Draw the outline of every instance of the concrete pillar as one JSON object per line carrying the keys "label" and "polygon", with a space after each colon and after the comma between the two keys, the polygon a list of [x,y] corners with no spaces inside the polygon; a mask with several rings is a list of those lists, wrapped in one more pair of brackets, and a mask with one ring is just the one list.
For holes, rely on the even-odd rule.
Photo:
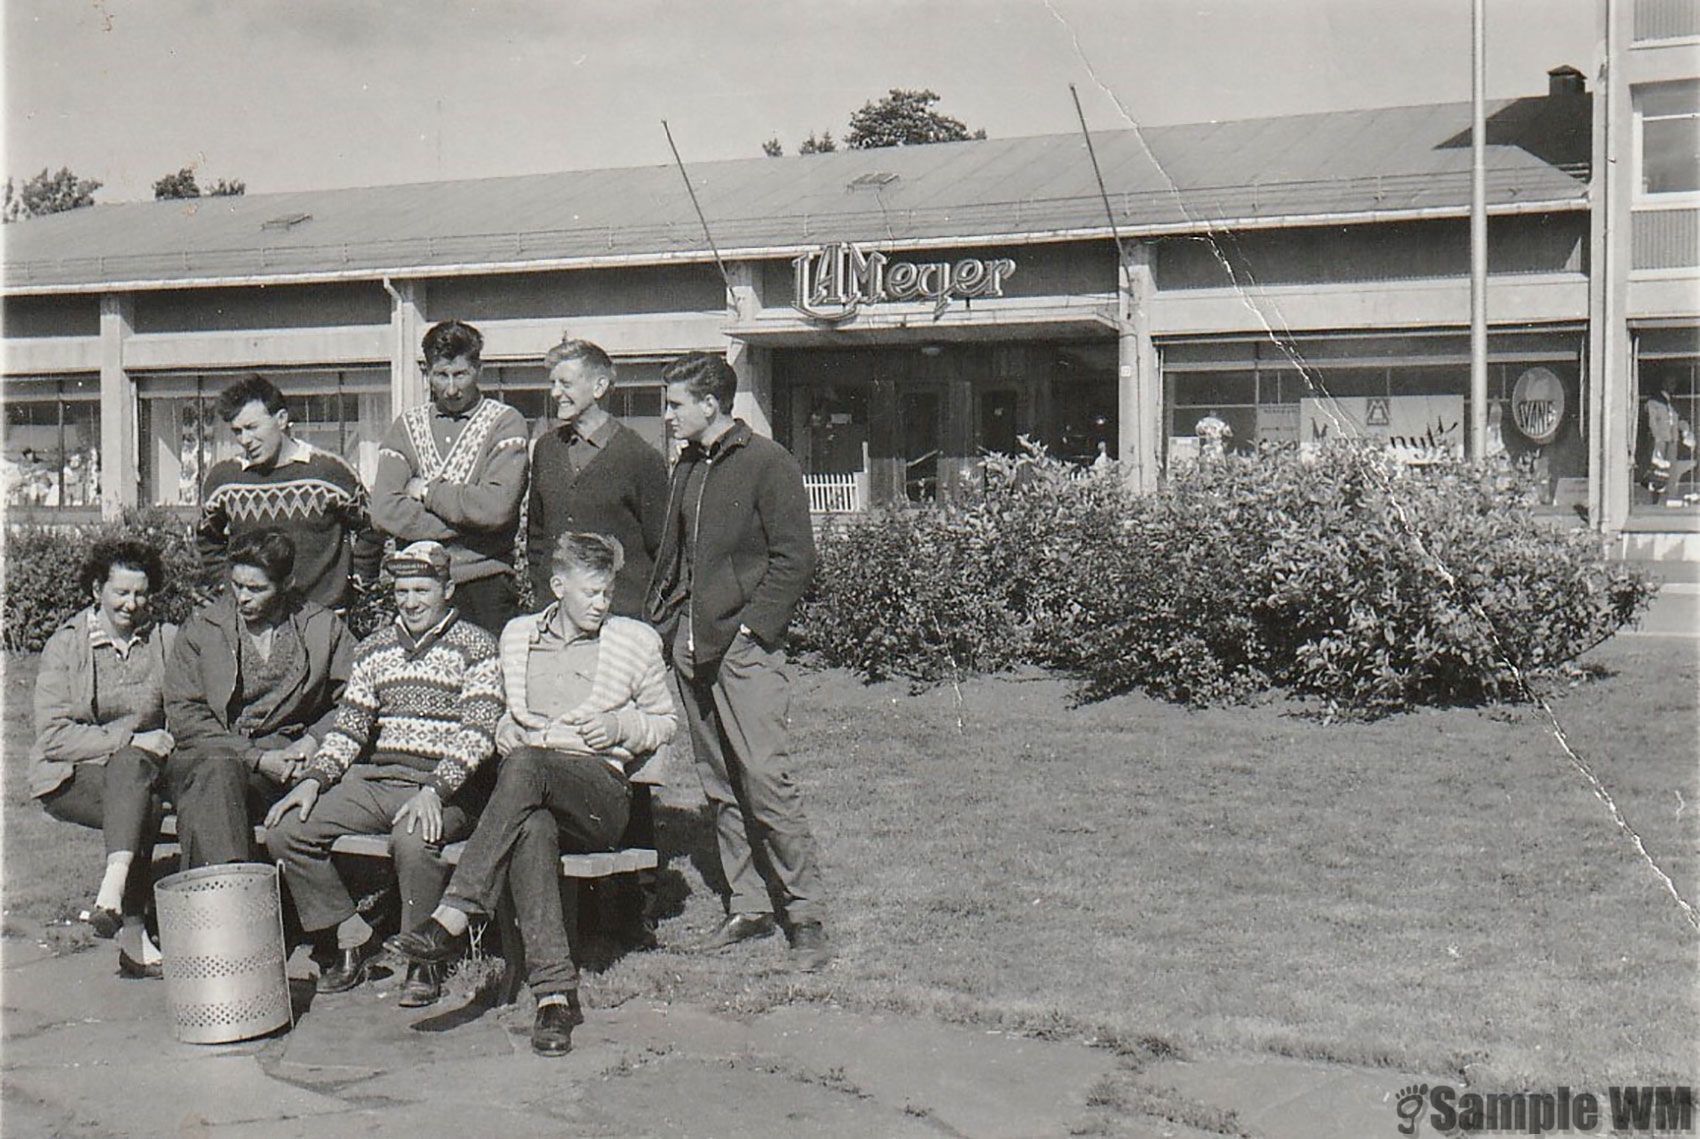
{"label": "concrete pillar", "polygon": [[139,421],[136,388],[124,365],[124,347],[133,327],[133,305],[129,295],[111,293],[100,296],[100,373],[101,503],[103,516],[110,518],[139,503],[140,475],[138,456]]}
{"label": "concrete pillar", "polygon": [[390,355],[391,373],[390,388],[392,416],[398,415],[408,408],[425,403],[428,397],[428,387],[420,367],[422,338],[428,326],[425,311],[427,284],[423,281],[385,281],[391,295],[391,346]]}
{"label": "concrete pillar", "polygon": [[[733,410],[735,415],[745,420],[756,433],[772,437],[773,406],[771,350],[753,345],[737,337],[727,336],[726,357],[738,376],[739,388]],[[731,285],[728,295],[727,322],[731,327],[756,319],[762,307],[760,265],[754,262],[732,262],[726,266]]]}
{"label": "concrete pillar", "polygon": [[1604,59],[1596,80],[1592,146],[1591,183],[1587,425],[1589,468],[1589,516],[1592,527],[1607,532],[1619,531],[1627,521],[1630,504],[1633,456],[1638,410],[1631,341],[1625,317],[1630,255],[1633,125],[1627,79],[1621,66],[1631,31],[1632,4],[1606,3],[1600,28]]}
{"label": "concrete pillar", "polygon": [[1159,457],[1162,408],[1161,378],[1152,331],[1150,311],[1155,294],[1154,269],[1155,250],[1152,242],[1125,242],[1126,256],[1118,275],[1118,311],[1121,328],[1118,343],[1118,381],[1119,455],[1131,487],[1144,494],[1158,489],[1160,475]]}

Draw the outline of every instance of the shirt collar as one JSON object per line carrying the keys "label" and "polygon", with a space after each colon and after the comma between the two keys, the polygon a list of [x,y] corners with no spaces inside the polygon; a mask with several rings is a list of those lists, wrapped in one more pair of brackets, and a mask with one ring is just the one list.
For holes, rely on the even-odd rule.
{"label": "shirt collar", "polygon": [[396,621],[398,640],[409,653],[416,654],[423,652],[433,645],[459,616],[457,609],[451,607],[441,620],[416,639],[409,632],[398,617]]}
{"label": "shirt collar", "polygon": [[[290,435],[286,435],[276,460],[272,465],[272,469],[295,463],[306,463],[312,455],[311,445]],[[243,470],[251,470],[257,465],[243,457],[239,461]]]}
{"label": "shirt collar", "polygon": [[568,439],[569,443],[575,438],[584,442],[599,450],[605,447],[611,440],[619,427],[614,417],[608,416],[594,429],[588,433],[582,432],[574,424],[568,427]]}
{"label": "shirt collar", "polygon": [[128,642],[121,643],[115,639],[102,619],[98,608],[92,607],[88,610],[88,620],[87,624],[90,649],[111,647],[122,657],[127,655],[137,644],[145,643],[151,633],[153,626],[151,622],[137,626]]}
{"label": "shirt collar", "polygon": [[563,638],[554,629],[559,609],[559,600],[552,603],[539,613],[529,637],[529,643],[534,646],[541,643],[546,639],[553,639],[563,645],[597,641],[601,631],[594,635],[579,635]]}
{"label": "shirt collar", "polygon": [[488,398],[481,393],[479,398],[462,413],[445,413],[433,400],[431,404],[433,418],[442,420],[455,421],[469,420],[479,410]]}

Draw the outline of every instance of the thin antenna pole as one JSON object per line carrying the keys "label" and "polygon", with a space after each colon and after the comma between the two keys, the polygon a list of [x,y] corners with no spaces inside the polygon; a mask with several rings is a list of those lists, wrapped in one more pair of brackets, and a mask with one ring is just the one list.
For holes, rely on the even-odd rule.
{"label": "thin antenna pole", "polygon": [[1071,83],[1069,88],[1076,110],[1106,214],[1111,233],[1118,252],[1118,258],[1125,264],[1126,259],[1125,252],[1113,214],[1101,170],[1084,116],[1075,85]]}
{"label": "thin antenna pole", "polygon": [[733,287],[723,260],[711,233],[705,216],[674,141],[667,121],[663,119],[662,124],[671,150],[692,202],[728,294],[732,293]]}
{"label": "thin antenna pole", "polygon": [[1485,170],[1486,0],[1474,0],[1472,8],[1472,123],[1471,138],[1472,160],[1470,230],[1470,429],[1468,440],[1470,457],[1479,461],[1485,457],[1488,379],[1487,344],[1487,309],[1488,259]]}

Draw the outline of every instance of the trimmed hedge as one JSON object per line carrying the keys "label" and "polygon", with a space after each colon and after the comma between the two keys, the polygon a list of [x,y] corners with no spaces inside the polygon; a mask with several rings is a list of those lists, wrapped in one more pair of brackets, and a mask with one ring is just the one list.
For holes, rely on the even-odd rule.
{"label": "trimmed hedge", "polygon": [[1199,705],[1239,701],[1273,688],[1323,698],[1338,712],[1372,715],[1418,706],[1525,699],[1523,678],[1555,670],[1638,617],[1657,588],[1642,573],[1611,561],[1599,535],[1536,518],[1529,489],[1513,471],[1456,463],[1409,469],[1376,450],[1342,445],[1304,456],[1290,451],[1224,459],[1175,475],[1161,492],[1142,497],[1126,491],[1117,472],[1081,473],[1034,450],[1020,459],[989,459],[984,490],[963,502],[873,515],[822,537],[822,568],[798,623],[799,646],[871,678],[905,676],[921,681],[1029,663],[1065,670],[1079,679],[1081,698],[1096,699],[1138,687],[1167,699]]}

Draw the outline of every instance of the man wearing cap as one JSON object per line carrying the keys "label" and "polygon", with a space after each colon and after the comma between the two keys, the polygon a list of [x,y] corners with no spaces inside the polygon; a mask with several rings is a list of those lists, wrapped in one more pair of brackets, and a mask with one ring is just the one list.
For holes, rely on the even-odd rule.
{"label": "man wearing cap", "polygon": [[402,545],[427,540],[442,544],[449,552],[458,608],[465,618],[497,636],[515,611],[517,598],[513,559],[520,507],[526,485],[527,429],[524,418],[511,406],[482,396],[478,386],[483,338],[475,327],[452,319],[435,325],[423,337],[424,368],[431,395],[430,404],[409,409],[394,422],[382,442],[371,497],[372,522]]}
{"label": "man wearing cap", "polygon": [[[317,989],[330,993],[351,990],[365,979],[368,959],[380,947],[331,862],[331,846],[340,835],[388,833],[401,896],[403,928],[412,928],[436,908],[452,870],[441,856],[442,846],[469,834],[476,812],[474,777],[493,751],[495,729],[503,706],[497,640],[453,608],[452,556],[439,542],[423,541],[406,546],[385,563],[394,581],[398,619],[361,642],[331,727],[296,783],[266,816],[267,845],[273,859],[282,864],[303,930],[323,942],[335,935],[334,962],[320,973]],[[407,1007],[429,1004],[440,996],[441,972],[423,966],[410,969],[400,1003]]]}

